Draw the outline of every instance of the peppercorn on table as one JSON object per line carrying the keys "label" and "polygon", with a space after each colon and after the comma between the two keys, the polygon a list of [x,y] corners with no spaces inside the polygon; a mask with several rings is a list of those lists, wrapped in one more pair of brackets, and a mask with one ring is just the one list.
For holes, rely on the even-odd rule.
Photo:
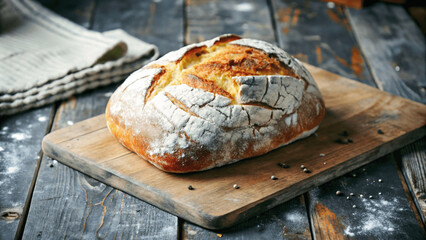
{"label": "peppercorn on table", "polygon": [[[425,169],[424,153],[426,148],[425,138],[305,193],[229,229],[214,231],[205,229],[159,209],[132,196],[98,181],[43,155],[41,151],[41,139],[48,133],[103,113],[109,97],[118,84],[73,96],[68,100],[2,118],[0,124],[0,239],[56,239],[60,238],[111,239],[217,239],[343,239],[423,239],[426,208]],[[163,0],[141,1],[130,0],[110,1],[55,1],[39,0],[42,4],[54,12],[84,27],[100,32],[120,28],[145,41],[157,45],[162,55],[190,43],[198,42],[225,33],[234,33],[245,37],[261,39],[277,45],[304,62],[420,103],[425,103],[425,52],[424,37],[414,21],[402,6],[383,3],[376,3],[357,10],[322,1],[251,0],[247,1],[173,1]],[[340,141],[356,141],[349,132],[341,132]],[[383,115],[384,120],[393,118],[390,112]],[[386,134],[383,129],[377,129],[377,135]]]}

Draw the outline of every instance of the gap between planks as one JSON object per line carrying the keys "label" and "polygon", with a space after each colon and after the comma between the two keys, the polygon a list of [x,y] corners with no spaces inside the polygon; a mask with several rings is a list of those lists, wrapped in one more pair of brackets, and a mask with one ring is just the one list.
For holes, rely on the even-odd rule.
{"label": "gap between planks", "polygon": [[416,219],[423,231],[426,232],[426,229],[425,224],[423,221],[423,216],[419,206],[416,204],[415,199],[415,194],[413,197],[414,191],[414,189],[412,189],[407,178],[403,172],[402,162],[401,164],[402,159],[398,158],[397,157],[395,153],[391,153],[390,156],[397,170],[398,176],[401,182],[406,196],[414,213]]}
{"label": "gap between planks", "polygon": [[[15,235],[14,239],[17,240],[22,239],[23,234],[25,227],[30,207],[34,189],[37,179],[41,164],[44,153],[43,152],[40,147],[40,149],[32,181],[31,182],[25,202],[25,203],[20,219]],[[57,110],[59,105],[56,103],[52,104],[52,105],[48,123],[45,131],[45,135],[46,135],[52,131],[52,129]]]}
{"label": "gap between planks", "polygon": [[[395,161],[395,155],[399,156],[398,160],[395,164],[401,183],[403,186],[409,202],[412,208],[416,218],[423,230],[425,230],[425,220],[426,216],[424,216],[423,211],[419,202],[423,200],[418,198],[414,192],[414,188],[405,173],[412,171],[405,166],[405,165],[401,163],[403,157],[403,153],[405,149],[409,148],[409,146],[405,146],[405,147],[392,153],[390,157]],[[371,63],[365,55],[361,48],[361,52],[363,56],[366,61],[366,65],[370,71],[377,88],[385,92],[384,86],[379,77],[375,72]],[[354,29],[354,20],[351,15],[350,10],[346,8],[344,12],[346,16],[349,21],[351,28]],[[361,37],[354,33],[354,37],[359,44],[362,45]],[[413,97],[407,96],[405,93],[403,97],[413,99]],[[416,164],[414,160],[412,164]],[[408,162],[411,159],[407,159]],[[357,11],[362,11],[361,9]]]}

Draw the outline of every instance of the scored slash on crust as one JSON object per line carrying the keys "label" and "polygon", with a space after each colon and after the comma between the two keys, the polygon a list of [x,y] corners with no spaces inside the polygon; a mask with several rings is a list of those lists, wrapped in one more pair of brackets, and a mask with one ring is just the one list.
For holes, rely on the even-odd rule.
{"label": "scored slash on crust", "polygon": [[[234,35],[225,35],[212,40],[188,46],[168,54],[131,75],[113,95],[107,108],[107,123],[110,128],[115,136],[129,148],[161,169],[173,172],[183,172],[203,170],[237,161],[241,159],[262,154],[314,132],[324,115],[324,104],[318,89],[311,76],[301,64],[283,51],[267,43],[258,40],[242,39]],[[151,75],[145,73],[150,71]]]}

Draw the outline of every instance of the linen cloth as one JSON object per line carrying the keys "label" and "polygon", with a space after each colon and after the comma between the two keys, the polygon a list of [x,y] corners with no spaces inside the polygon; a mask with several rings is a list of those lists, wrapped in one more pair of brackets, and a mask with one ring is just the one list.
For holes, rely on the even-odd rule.
{"label": "linen cloth", "polygon": [[64,99],[87,90],[121,81],[132,72],[158,57],[159,53],[156,46],[142,41],[119,29],[101,33],[88,30],[72,22],[53,13],[39,4],[30,0],[0,0],[0,115],[8,115]]}

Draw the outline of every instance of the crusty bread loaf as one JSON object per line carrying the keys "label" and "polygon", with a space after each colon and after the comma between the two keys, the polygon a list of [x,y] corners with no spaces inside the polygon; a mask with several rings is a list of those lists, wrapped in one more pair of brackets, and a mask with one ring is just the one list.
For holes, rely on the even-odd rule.
{"label": "crusty bread loaf", "polygon": [[234,35],[223,35],[211,40],[187,46],[168,54],[135,72],[117,89],[111,97],[106,110],[106,118],[109,129],[119,142],[163,171],[180,173],[205,170],[263,154],[301,138],[309,136],[317,129],[324,116],[325,106],[317,86],[309,72],[299,61],[273,45],[259,40],[243,39]]}

